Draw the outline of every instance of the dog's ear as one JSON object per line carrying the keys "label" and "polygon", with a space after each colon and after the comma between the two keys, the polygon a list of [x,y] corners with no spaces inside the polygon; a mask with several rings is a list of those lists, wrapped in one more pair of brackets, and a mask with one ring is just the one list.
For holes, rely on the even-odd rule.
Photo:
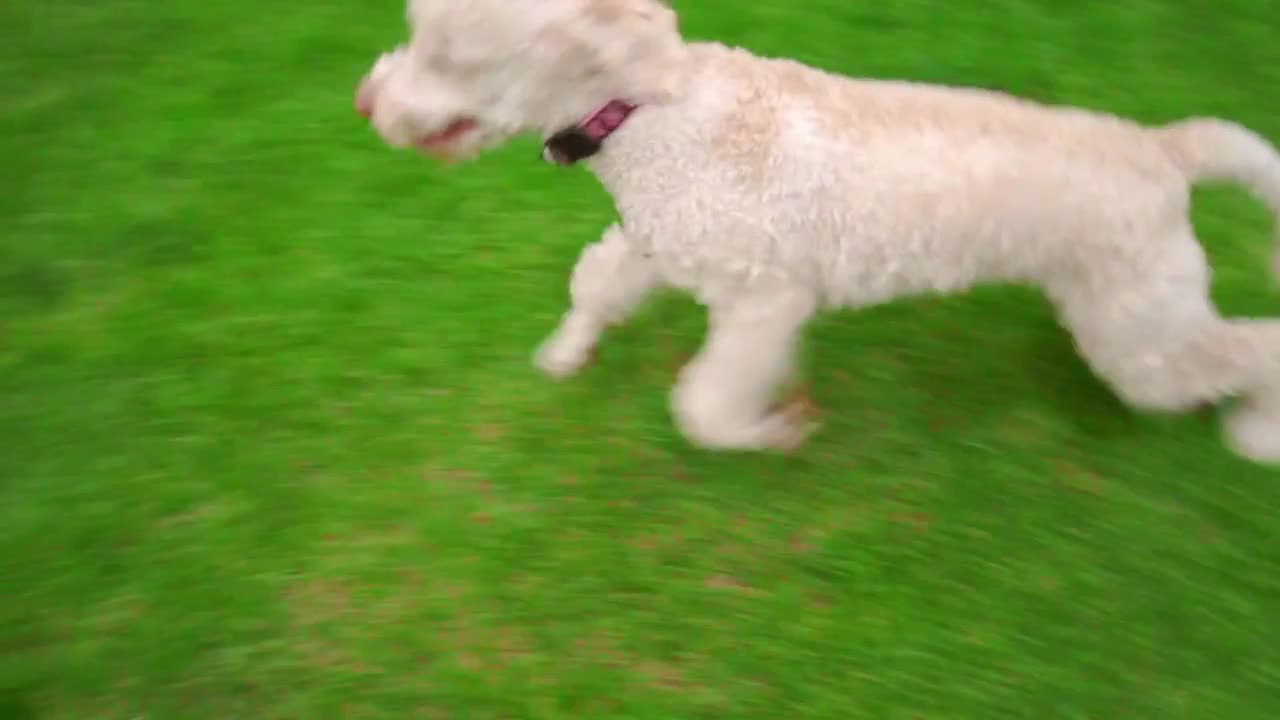
{"label": "dog's ear", "polygon": [[658,104],[670,101],[679,94],[683,79],[684,43],[679,31],[676,13],[665,3],[658,0],[586,0],[586,34],[577,38],[590,49],[593,63],[598,64],[606,75],[615,79],[628,100],[642,104]]}

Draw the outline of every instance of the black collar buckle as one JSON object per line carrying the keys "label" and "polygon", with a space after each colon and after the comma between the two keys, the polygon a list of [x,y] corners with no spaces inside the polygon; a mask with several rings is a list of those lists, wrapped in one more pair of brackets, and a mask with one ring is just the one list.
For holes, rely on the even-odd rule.
{"label": "black collar buckle", "polygon": [[581,126],[575,126],[559,131],[546,140],[542,148],[541,157],[544,161],[558,165],[567,166],[572,165],[599,152],[602,146],[600,141],[592,137]]}

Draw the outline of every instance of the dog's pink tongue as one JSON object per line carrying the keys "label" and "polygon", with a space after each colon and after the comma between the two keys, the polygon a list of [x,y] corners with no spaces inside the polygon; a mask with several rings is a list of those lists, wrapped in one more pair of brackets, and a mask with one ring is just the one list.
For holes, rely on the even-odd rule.
{"label": "dog's pink tongue", "polygon": [[428,148],[438,148],[450,143],[476,126],[475,120],[468,118],[461,118],[452,122],[442,130],[422,139],[421,144]]}

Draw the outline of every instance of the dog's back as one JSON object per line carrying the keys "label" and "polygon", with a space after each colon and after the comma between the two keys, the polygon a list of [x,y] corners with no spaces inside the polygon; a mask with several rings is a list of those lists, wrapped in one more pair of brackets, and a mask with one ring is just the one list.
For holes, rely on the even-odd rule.
{"label": "dog's back", "polygon": [[[831,305],[863,305],[905,293],[960,290],[978,279],[1032,281],[1098,242],[1115,242],[1116,226],[1185,211],[1188,190],[1184,174],[1157,135],[1129,120],[1073,108],[1047,106],[986,90],[847,78],[783,59],[771,59],[715,44],[689,45],[691,75],[682,102],[656,110],[644,133],[646,149],[663,148],[658,158],[631,158],[622,185],[685,188],[658,211],[648,197],[641,199],[634,225],[659,224],[653,242],[683,245],[682,252],[717,268],[742,267],[744,272],[780,272],[822,286]],[[641,193],[614,187],[622,212]],[[693,219],[667,222],[656,214]],[[1115,197],[1126,197],[1120,210]]]}

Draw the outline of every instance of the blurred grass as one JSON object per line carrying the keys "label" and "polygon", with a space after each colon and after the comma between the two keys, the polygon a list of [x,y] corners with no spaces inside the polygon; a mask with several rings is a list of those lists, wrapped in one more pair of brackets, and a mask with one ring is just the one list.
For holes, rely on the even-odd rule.
{"label": "blurred grass", "polygon": [[[689,449],[670,426],[664,398],[676,368],[696,347],[704,320],[690,301],[664,300],[606,340],[599,365],[567,385],[544,382],[529,366],[529,354],[563,309],[572,258],[612,219],[609,201],[586,175],[538,164],[527,140],[462,169],[442,170],[385,149],[350,111],[350,89],[377,52],[403,36],[398,2],[362,7],[330,1],[253,8],[249,2],[9,0],[0,10],[0,583],[0,718],[980,718],[1270,718],[1280,713],[1280,493],[1275,472],[1234,460],[1204,417],[1150,419],[1129,414],[1084,369],[1038,294],[1007,287],[824,318],[809,333],[806,364],[828,424],[810,447],[793,459],[709,455]],[[1120,4],[1040,0],[703,2],[678,2],[688,32],[850,73],[979,85],[1161,121],[1198,113],[1228,116],[1280,140],[1280,6],[1263,0],[1141,0]],[[1196,219],[1216,266],[1216,296],[1233,313],[1275,314],[1263,262],[1270,251],[1267,215],[1235,192],[1202,192]]]}

